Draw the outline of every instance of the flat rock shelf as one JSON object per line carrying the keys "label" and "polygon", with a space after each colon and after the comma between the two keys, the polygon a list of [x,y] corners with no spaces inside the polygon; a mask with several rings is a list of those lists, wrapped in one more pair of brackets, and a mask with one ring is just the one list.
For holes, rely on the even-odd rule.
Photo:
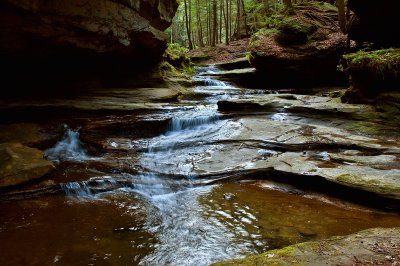
{"label": "flat rock shelf", "polygon": [[[46,166],[56,168],[34,182],[3,188],[0,192],[0,265],[205,265],[264,253],[263,258],[272,263],[290,263],[296,261],[317,265],[325,263],[325,256],[333,263],[358,263],[335,247],[350,246],[364,254],[360,263],[366,258],[398,260],[397,253],[376,253],[375,241],[379,247],[392,244],[398,248],[399,207],[400,191],[400,134],[395,120],[367,105],[344,104],[334,97],[341,88],[327,88],[268,90],[263,87],[239,87],[233,84],[252,75],[253,70],[220,70],[215,64],[197,68],[192,87],[183,89],[173,88],[110,88],[93,90],[67,97],[9,100],[3,102],[0,108],[2,120],[0,142],[20,147],[44,151]],[[235,265],[243,262],[234,260],[219,265]],[[247,263],[257,261],[259,257],[250,257]],[[13,121],[6,120],[12,113]]]}

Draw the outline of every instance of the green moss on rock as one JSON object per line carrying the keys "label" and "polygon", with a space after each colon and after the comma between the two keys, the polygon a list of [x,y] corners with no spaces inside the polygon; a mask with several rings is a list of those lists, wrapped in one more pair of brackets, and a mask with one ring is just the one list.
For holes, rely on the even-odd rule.
{"label": "green moss on rock", "polygon": [[381,95],[390,92],[398,92],[400,85],[400,48],[391,48],[389,49],[371,51],[360,51],[356,53],[345,55],[342,62],[344,72],[349,75],[352,85],[343,97],[341,101],[355,103],[375,103],[382,111],[394,113],[398,113],[400,104],[399,97],[381,97]]}
{"label": "green moss on rock", "polygon": [[387,49],[371,51],[367,52],[363,51],[346,55],[344,55],[344,59],[345,59],[349,68],[353,68],[375,73],[379,78],[385,79],[385,75],[391,75],[400,76],[400,48],[395,49],[391,48],[392,49]]}
{"label": "green moss on rock", "polygon": [[183,47],[176,43],[169,43],[164,55],[164,62],[165,66],[162,68],[170,67],[166,65],[166,63],[170,65],[175,68],[175,70],[181,72],[186,75],[191,76],[195,74],[195,69],[194,71],[193,65],[190,59],[187,55],[189,51],[187,48]]}
{"label": "green moss on rock", "polygon": [[[398,247],[400,244],[400,228],[376,228],[363,231],[348,236],[344,236],[333,237],[329,239],[303,243],[287,247],[282,249],[272,250],[262,254],[245,258],[215,263],[214,266],[245,265],[257,266],[258,265],[370,265],[371,260],[377,265],[385,265],[388,261],[387,256],[397,258],[400,254]],[[375,246],[379,243],[379,249],[371,249],[371,246]]]}
{"label": "green moss on rock", "polygon": [[305,86],[337,85],[346,83],[345,76],[337,70],[338,63],[346,47],[346,36],[341,33],[337,20],[338,15],[336,7],[330,5],[325,3],[313,2],[302,3],[294,6],[294,14],[290,15],[282,11],[274,13],[267,18],[264,23],[265,27],[261,29],[252,36],[250,40],[249,45],[251,55],[250,60],[251,64],[260,72],[265,72],[264,78],[270,84],[282,87]]}

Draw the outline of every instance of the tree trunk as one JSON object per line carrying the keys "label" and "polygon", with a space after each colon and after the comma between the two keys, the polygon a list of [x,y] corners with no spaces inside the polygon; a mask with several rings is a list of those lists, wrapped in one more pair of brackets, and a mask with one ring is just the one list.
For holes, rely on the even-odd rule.
{"label": "tree trunk", "polygon": [[211,46],[212,40],[212,30],[211,19],[212,15],[211,6],[211,0],[207,0],[207,8],[208,12],[207,10],[208,16],[207,20],[208,26],[208,40],[207,42],[209,46]]}
{"label": "tree trunk", "polygon": [[219,20],[219,39],[218,43],[222,43],[222,26],[223,28],[222,21],[223,17],[222,15],[224,6],[223,8],[223,5],[224,1],[222,0],[220,0],[220,5]]}
{"label": "tree trunk", "polygon": [[336,3],[336,4],[338,8],[338,17],[340,29],[341,29],[344,34],[346,30],[346,16],[345,5],[345,1],[343,0],[337,0]]}
{"label": "tree trunk", "polygon": [[283,2],[285,7],[285,11],[289,14],[294,14],[294,12],[292,2],[291,0],[283,0]]}
{"label": "tree trunk", "polygon": [[198,33],[199,45],[200,47],[204,47],[203,33],[201,17],[200,8],[199,0],[196,0],[196,11],[197,29]]}
{"label": "tree trunk", "polygon": [[228,46],[229,42],[229,0],[226,0],[226,7],[225,5],[226,11],[224,13],[225,17],[224,15],[225,21],[225,42]]}
{"label": "tree trunk", "polygon": [[[188,39],[189,49],[191,50],[193,49],[193,45],[191,37],[191,30],[189,17],[191,17],[188,14],[188,7],[187,0],[184,0],[185,16],[185,22],[187,34]],[[189,0],[189,4],[190,2],[190,0]]]}
{"label": "tree trunk", "polygon": [[240,29],[241,25],[240,27],[241,21],[241,9],[240,0],[238,0],[236,1],[237,7],[237,11],[236,22],[235,33],[236,31],[235,35],[235,39],[238,40],[240,37]]}
{"label": "tree trunk", "polygon": [[218,30],[217,23],[217,0],[213,0],[213,4],[212,2],[213,8],[213,23],[212,30],[213,34],[212,35],[212,41],[211,45],[214,46],[216,45],[217,37],[217,28]]}
{"label": "tree trunk", "polygon": [[229,21],[229,40],[233,40],[231,39],[232,37],[232,0],[229,0],[229,14],[228,12],[229,17],[228,15]]}
{"label": "tree trunk", "polygon": [[247,37],[249,34],[248,35],[247,19],[247,14],[245,8],[244,0],[241,0],[242,6],[242,12],[244,13],[242,13],[244,21],[245,36]]}

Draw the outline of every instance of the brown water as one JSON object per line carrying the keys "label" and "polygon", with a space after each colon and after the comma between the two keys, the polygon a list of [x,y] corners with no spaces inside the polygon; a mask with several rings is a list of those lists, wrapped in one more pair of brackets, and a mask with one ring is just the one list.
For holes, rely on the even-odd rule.
{"label": "brown water", "polygon": [[[373,227],[387,227],[400,226],[400,216],[392,214],[382,213],[318,195],[301,196],[263,187],[264,183],[250,183],[246,184],[225,184],[194,189],[188,189],[175,194],[154,198],[152,203],[143,198],[134,191],[121,190],[103,194],[92,198],[80,199],[56,196],[0,204],[0,248],[2,252],[0,259],[0,265],[136,265],[140,263],[150,265],[204,265],[217,260],[243,256],[303,241],[324,238],[334,235],[343,235]],[[227,193],[232,193],[232,198],[227,200]]]}
{"label": "brown water", "polygon": [[[53,175],[55,182],[62,182],[65,195],[47,195],[24,200],[0,202],[0,265],[207,265],[216,261],[241,257],[304,241],[348,234],[372,227],[389,227],[400,226],[400,215],[376,210],[320,194],[302,191],[291,186],[262,180],[264,176],[236,177],[237,182],[227,180],[211,184],[219,176],[199,177],[194,164],[195,159],[219,150],[222,145],[214,142],[236,134],[241,125],[233,119],[227,119],[217,112],[215,104],[217,100],[237,96],[238,89],[207,78],[209,85],[197,88],[197,90],[215,93],[203,102],[187,102],[177,106],[168,105],[166,110],[155,115],[143,114],[151,119],[167,116],[171,120],[169,131],[162,135],[146,139],[134,139],[129,135],[110,138],[109,145],[117,150],[98,156],[91,156],[81,147],[78,130],[67,130],[63,140],[46,152],[48,157],[61,164]],[[309,122],[311,118],[298,118]],[[221,158],[221,163],[231,158]]]}

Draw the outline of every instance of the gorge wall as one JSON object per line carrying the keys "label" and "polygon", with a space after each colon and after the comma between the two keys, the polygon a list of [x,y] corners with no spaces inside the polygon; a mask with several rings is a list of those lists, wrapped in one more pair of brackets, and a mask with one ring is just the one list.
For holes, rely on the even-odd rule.
{"label": "gorge wall", "polygon": [[126,65],[152,66],[159,61],[166,47],[166,36],[163,31],[172,23],[172,19],[178,6],[176,0],[26,0],[5,0],[0,3],[0,54],[2,67],[7,70],[6,76],[12,85],[21,80],[34,80],[53,79],[59,76],[70,78],[76,75],[89,75],[95,73],[106,72],[111,69],[115,72],[124,71]]}
{"label": "gorge wall", "polygon": [[379,1],[369,0],[348,0],[348,6],[350,10],[354,12],[354,14],[348,26],[349,37],[353,40],[360,42],[371,42],[379,46],[387,47],[400,46],[400,29],[398,26],[399,22],[398,11],[400,7],[400,2],[396,0],[383,0]]}

